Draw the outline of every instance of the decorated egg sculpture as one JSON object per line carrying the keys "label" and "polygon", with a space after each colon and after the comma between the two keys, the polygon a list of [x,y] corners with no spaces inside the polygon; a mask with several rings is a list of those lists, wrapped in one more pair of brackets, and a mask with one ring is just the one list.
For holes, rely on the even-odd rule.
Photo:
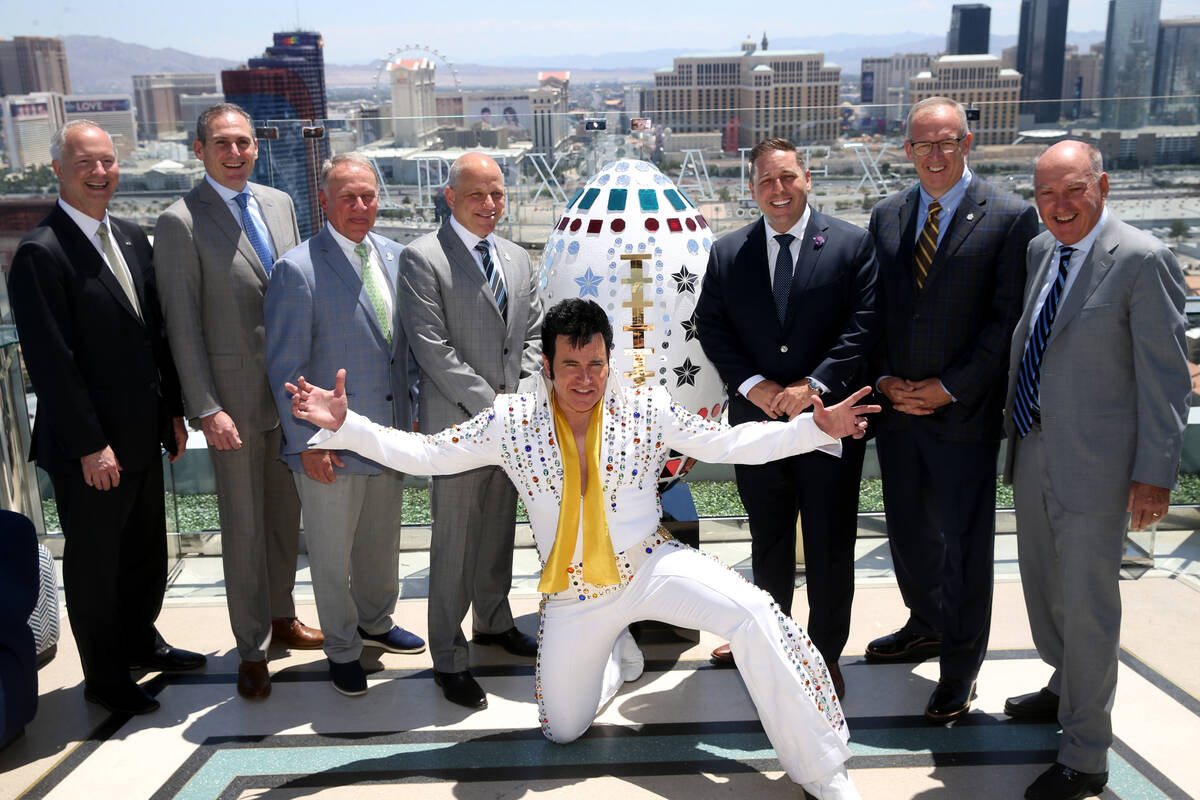
{"label": "decorated egg sculpture", "polygon": [[[714,235],[692,201],[652,164],[644,161],[624,159],[607,164],[572,197],[547,242],[539,272],[541,296],[546,307],[567,298],[592,299],[606,310],[614,331],[613,365],[627,384],[664,386],[674,399],[690,411],[707,418],[720,416],[726,401],[723,382],[701,348],[696,325],[695,310]],[[670,453],[658,486],[664,491],[684,475],[689,462],[678,452]]]}

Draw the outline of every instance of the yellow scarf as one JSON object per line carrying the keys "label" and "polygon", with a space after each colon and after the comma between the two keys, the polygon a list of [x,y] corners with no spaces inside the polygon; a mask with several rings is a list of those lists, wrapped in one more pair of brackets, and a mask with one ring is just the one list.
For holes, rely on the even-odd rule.
{"label": "yellow scarf", "polygon": [[[564,473],[558,524],[554,544],[544,567],[538,588],[541,593],[554,593],[568,588],[568,573],[580,526],[581,471],[575,437],[569,423],[551,393],[551,405],[554,413],[555,433],[558,440]],[[620,582],[608,529],[603,502],[600,456],[603,399],[595,407],[590,418],[585,440],[589,477],[587,488],[582,492],[583,520],[583,559],[585,580],[595,585],[615,585]]]}

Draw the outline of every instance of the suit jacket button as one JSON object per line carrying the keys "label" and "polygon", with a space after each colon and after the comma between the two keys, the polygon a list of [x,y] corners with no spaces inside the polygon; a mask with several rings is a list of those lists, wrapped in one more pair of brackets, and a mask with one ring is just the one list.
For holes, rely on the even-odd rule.
{"label": "suit jacket button", "polygon": [[499,388],[499,392],[502,393],[506,391],[507,389],[506,384],[501,384]]}
{"label": "suit jacket button", "polygon": [[386,401],[390,402],[394,399],[392,394],[388,394],[385,398]]}
{"label": "suit jacket button", "polygon": [[781,345],[779,349],[780,353],[787,353],[788,351],[788,346],[786,345]]}
{"label": "suit jacket button", "polygon": [[507,347],[503,349],[503,355],[508,355],[510,351],[509,350]]}

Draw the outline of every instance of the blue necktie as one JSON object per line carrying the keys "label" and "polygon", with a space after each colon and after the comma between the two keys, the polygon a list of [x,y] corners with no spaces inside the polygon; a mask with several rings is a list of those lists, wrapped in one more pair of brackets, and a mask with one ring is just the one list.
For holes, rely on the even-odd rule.
{"label": "blue necktie", "polygon": [[241,209],[241,217],[243,229],[248,239],[259,258],[264,270],[269,278],[275,260],[269,243],[270,239],[267,232],[250,212],[248,206],[250,196],[248,191],[244,191],[235,196],[236,201]]}
{"label": "blue necktie", "polygon": [[778,319],[781,325],[785,319],[794,268],[794,264],[790,250],[790,243],[795,239],[793,235],[785,233],[773,236],[780,246],[775,266],[773,280],[773,290]]}
{"label": "blue necktie", "polygon": [[480,255],[484,274],[495,299],[497,307],[503,319],[507,322],[507,293],[500,272],[493,263],[488,245],[486,240],[481,240],[476,244],[475,249]]}
{"label": "blue necktie", "polygon": [[1041,362],[1067,278],[1070,258],[1075,248],[1062,246],[1057,279],[1048,292],[1037,319],[1034,324],[1021,361],[1017,382],[1013,413],[1017,432],[1023,437],[1028,433],[1036,419],[1040,420],[1039,393]]}

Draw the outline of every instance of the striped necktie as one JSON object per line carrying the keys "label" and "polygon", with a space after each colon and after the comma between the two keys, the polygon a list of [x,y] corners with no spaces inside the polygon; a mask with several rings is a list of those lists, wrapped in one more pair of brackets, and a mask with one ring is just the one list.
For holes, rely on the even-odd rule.
{"label": "striped necktie", "polygon": [[1039,391],[1041,362],[1068,275],[1070,257],[1076,248],[1062,247],[1057,278],[1047,294],[1037,319],[1032,327],[1021,362],[1017,381],[1013,415],[1017,431],[1023,437],[1028,433],[1035,421],[1040,422]]}
{"label": "striped necktie", "polygon": [[491,257],[490,249],[486,240],[481,240],[475,246],[475,250],[480,254],[484,274],[495,299],[497,307],[503,319],[507,322],[507,293],[500,270],[495,266]]}
{"label": "striped necktie", "polygon": [[780,248],[775,265],[773,279],[773,291],[777,314],[780,323],[784,323],[793,276],[794,266],[789,244],[796,238],[788,233],[774,235],[775,240],[779,243]]}
{"label": "striped necktie", "polygon": [[927,219],[918,238],[915,253],[915,277],[918,290],[922,290],[938,246],[939,225],[938,216],[941,209],[940,203],[936,200],[932,200],[928,207]]}
{"label": "striped necktie", "polygon": [[360,260],[361,277],[364,288],[371,302],[378,323],[385,336],[388,345],[392,345],[392,327],[388,318],[387,309],[381,288],[375,280],[375,272],[370,263],[370,248],[365,241],[360,243],[353,249]]}
{"label": "striped necktie", "polygon": [[254,215],[250,213],[248,203],[250,196],[248,191],[243,191],[234,197],[241,210],[242,227],[253,249],[258,256],[266,274],[269,278],[275,261],[269,242],[269,237],[266,231]]}

